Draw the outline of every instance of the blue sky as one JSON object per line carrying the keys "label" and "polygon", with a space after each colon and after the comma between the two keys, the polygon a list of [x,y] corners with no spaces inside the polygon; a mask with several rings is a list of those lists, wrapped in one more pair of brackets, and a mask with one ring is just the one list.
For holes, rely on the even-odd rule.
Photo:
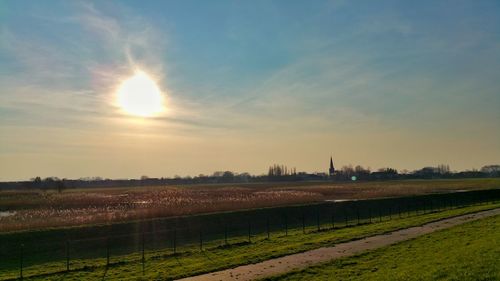
{"label": "blue sky", "polygon": [[[500,161],[500,3],[496,1],[283,1],[1,1],[0,7],[0,180],[22,179],[37,176],[81,177],[90,176],[120,177],[194,175],[221,170],[262,173],[274,162],[296,166],[299,170],[326,171],[329,155],[333,154],[338,165],[361,164],[374,169],[387,166],[411,170],[427,165],[450,164],[453,169],[472,169]],[[154,76],[167,98],[168,115],[142,121],[119,113],[113,103],[113,91],[138,67]]]}

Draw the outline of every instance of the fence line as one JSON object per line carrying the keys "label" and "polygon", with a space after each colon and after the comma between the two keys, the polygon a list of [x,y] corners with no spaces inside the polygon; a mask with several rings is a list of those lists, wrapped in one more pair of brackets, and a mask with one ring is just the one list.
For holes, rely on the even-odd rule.
{"label": "fence line", "polygon": [[[295,229],[305,234],[313,232],[369,223],[380,222],[393,219],[437,212],[466,206],[491,203],[496,203],[500,197],[500,189],[473,191],[394,198],[333,202],[309,205],[283,207],[271,209],[252,210],[244,212],[236,212],[229,215],[223,213],[217,224],[211,225],[218,219],[215,215],[205,224],[197,224],[181,227],[175,225],[169,229],[156,230],[142,226],[139,232],[131,234],[121,234],[111,233],[106,236],[75,239],[68,238],[61,241],[33,246],[24,242],[18,243],[18,250],[9,253],[19,252],[18,258],[10,254],[6,259],[11,261],[10,269],[15,267],[15,260],[18,259],[19,273],[19,278],[27,277],[26,270],[30,267],[52,261],[64,263],[64,268],[55,272],[77,270],[84,267],[78,267],[78,263],[85,259],[104,258],[106,268],[112,264],[111,259],[113,255],[118,256],[126,254],[140,253],[140,260],[142,267],[142,273],[145,274],[146,258],[145,251],[171,249],[173,255],[179,254],[179,247],[184,247],[184,250],[194,248],[197,243],[200,251],[217,246],[240,242],[250,243],[257,241],[259,234],[269,240],[272,235],[289,235],[289,231]],[[75,268],[71,267],[72,261],[77,264]],[[15,249],[15,244],[9,246]]]}

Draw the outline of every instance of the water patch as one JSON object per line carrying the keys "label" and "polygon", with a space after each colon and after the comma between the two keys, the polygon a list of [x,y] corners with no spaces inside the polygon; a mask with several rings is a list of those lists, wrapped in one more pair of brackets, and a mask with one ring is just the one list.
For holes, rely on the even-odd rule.
{"label": "water patch", "polygon": [[0,218],[2,218],[12,216],[16,214],[16,212],[14,211],[0,211]]}
{"label": "water patch", "polygon": [[329,200],[325,200],[325,202],[335,202],[333,203],[340,202],[346,202],[355,201],[359,201],[359,199],[337,199],[333,200],[327,199]]}

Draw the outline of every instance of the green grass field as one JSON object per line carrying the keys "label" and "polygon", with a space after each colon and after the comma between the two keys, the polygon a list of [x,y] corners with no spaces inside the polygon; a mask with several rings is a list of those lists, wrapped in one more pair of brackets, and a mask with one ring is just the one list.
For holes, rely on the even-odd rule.
{"label": "green grass field", "polygon": [[304,270],[268,279],[274,281],[281,280],[385,280],[403,280],[407,281],[416,280],[500,280],[500,216],[495,216],[426,235],[422,237],[349,258],[341,259],[318,266],[308,268]]}
{"label": "green grass field", "polygon": [[[37,275],[42,275],[29,280],[103,280],[165,280],[179,278],[234,267],[238,265],[253,263],[277,257],[325,246],[331,246],[338,243],[408,227],[419,225],[444,218],[499,207],[500,203],[480,205],[425,214],[398,219],[393,216],[392,221],[385,217],[385,221],[331,230],[332,229],[302,234],[302,229],[291,229],[286,237],[283,233],[272,233],[270,240],[263,236],[252,237],[252,243],[242,242],[245,238],[239,239],[240,243],[230,246],[222,247],[217,244],[208,245],[204,251],[193,250],[173,255],[170,250],[146,252],[145,270],[143,275],[140,253],[111,257],[111,267],[105,268],[105,258],[78,260],[72,260],[71,267],[76,269],[69,272],[63,272],[65,268],[65,261],[53,262],[33,266],[24,270],[24,276]],[[11,268],[0,272],[1,279],[16,278],[19,274],[19,269]]]}

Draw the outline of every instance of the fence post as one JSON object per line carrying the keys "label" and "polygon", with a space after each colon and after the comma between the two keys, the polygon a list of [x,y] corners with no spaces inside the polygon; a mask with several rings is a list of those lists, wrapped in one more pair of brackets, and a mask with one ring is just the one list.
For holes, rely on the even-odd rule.
{"label": "fence post", "polygon": [[392,220],[392,205],[389,205],[389,219]]}
{"label": "fence post", "polygon": [[251,243],[251,224],[249,220],[248,223],[248,243]]}
{"label": "fence post", "polygon": [[143,231],[142,234],[142,260],[141,258],[142,264],[142,273],[144,276],[145,272],[145,235]]}
{"label": "fence post", "polygon": [[334,202],[332,202],[332,208],[331,217],[332,229],[333,231],[335,227],[334,218],[335,220],[334,214],[335,216],[334,205],[335,207]]}
{"label": "fence post", "polygon": [[345,223],[345,227],[348,227],[348,221],[347,212],[348,211],[344,210],[344,217]]}
{"label": "fence post", "polygon": [[285,218],[285,222],[286,232],[286,237],[288,234],[288,217],[286,214]]}
{"label": "fence post", "polygon": [[109,237],[107,237],[106,240],[106,267],[110,266],[109,265],[110,258],[109,253]]}
{"label": "fence post", "polygon": [[267,217],[266,224],[267,235],[267,239],[270,239],[270,226],[269,217]]}
{"label": "fence post", "polygon": [[398,214],[400,220],[401,218],[401,205],[399,202],[398,207]]}
{"label": "fence post", "polygon": [[175,255],[176,253],[176,229],[174,229],[173,238],[173,251]]}
{"label": "fence post", "polygon": [[23,260],[24,256],[23,258],[24,252],[24,244],[21,244],[20,247],[20,278],[22,281],[23,277]]}
{"label": "fence post", "polygon": [[303,234],[305,234],[305,216],[303,212],[302,214],[302,226]]}
{"label": "fence post", "polygon": [[369,222],[371,225],[372,221],[372,212],[371,207],[368,208],[369,216]]}
{"label": "fence post", "polygon": [[320,217],[319,208],[317,211],[317,230],[319,233],[320,229]]}
{"label": "fence post", "polygon": [[402,216],[404,217],[405,215],[405,211],[406,213],[406,217],[409,217],[409,207],[407,202],[405,202],[403,206]]}
{"label": "fence post", "polygon": [[203,251],[203,242],[202,231],[200,228],[199,232],[199,236],[200,242],[199,240],[200,244],[199,242],[200,251]]}
{"label": "fence post", "polygon": [[381,209],[379,205],[378,212],[379,218],[379,222],[382,222],[382,218]]}
{"label": "fence post", "polygon": [[69,240],[66,240],[66,252],[65,250],[66,254],[66,271],[69,271],[70,269],[70,264],[69,247]]}
{"label": "fence post", "polygon": [[228,244],[227,239],[227,222],[224,227],[224,244],[226,245]]}
{"label": "fence post", "polygon": [[412,215],[412,203],[410,199],[407,199],[406,203],[405,201],[405,206],[404,206],[406,210],[405,209],[406,214],[406,218],[411,217]]}
{"label": "fence post", "polygon": [[357,225],[361,224],[360,223],[360,216],[359,211],[358,204],[356,201],[355,205],[356,211],[357,221]]}

